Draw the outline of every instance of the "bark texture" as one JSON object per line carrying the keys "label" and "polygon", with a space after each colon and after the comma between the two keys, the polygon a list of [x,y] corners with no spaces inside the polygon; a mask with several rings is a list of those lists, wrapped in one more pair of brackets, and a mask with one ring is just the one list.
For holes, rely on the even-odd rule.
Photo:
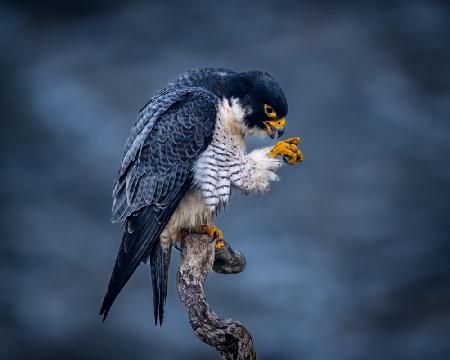
{"label": "bark texture", "polygon": [[256,359],[256,354],[253,345],[251,334],[244,326],[235,320],[219,318],[212,309],[208,303],[204,293],[204,286],[208,273],[212,270],[222,273],[237,273],[245,269],[245,257],[239,252],[235,252],[225,241],[225,246],[221,249],[216,251],[214,242],[210,243],[209,236],[202,234],[189,234],[181,243],[181,250],[180,265],[177,274],[177,288],[179,296],[186,309],[189,321],[195,333],[203,342],[215,347],[223,359],[238,360]]}

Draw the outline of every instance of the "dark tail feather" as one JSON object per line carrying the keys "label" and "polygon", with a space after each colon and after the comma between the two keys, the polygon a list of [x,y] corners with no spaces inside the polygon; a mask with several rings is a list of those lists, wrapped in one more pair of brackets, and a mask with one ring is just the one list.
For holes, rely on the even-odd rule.
{"label": "dark tail feather", "polygon": [[141,209],[136,213],[127,217],[125,224],[123,238],[109,284],[107,292],[104,298],[100,313],[105,320],[112,305],[118,295],[138,266],[142,260],[143,262],[150,254],[150,262],[152,273],[154,296],[155,320],[162,324],[164,315],[164,307],[166,299],[167,289],[167,276],[170,259],[170,249],[162,249],[158,238],[178,205],[182,197],[190,186],[190,182],[186,182],[178,191],[173,193],[166,199],[169,206],[163,208],[148,206]]}
{"label": "dark tail feather", "polygon": [[162,291],[163,270],[162,253],[162,249],[159,243],[152,250],[150,254],[150,263],[152,279],[153,293],[154,317],[155,325],[157,325],[159,319],[159,324],[162,325],[163,311],[164,313],[163,304],[161,303]]}
{"label": "dark tail feather", "polygon": [[153,252],[154,244],[159,243],[158,239],[164,225],[157,220],[154,211],[151,207],[145,207],[136,214],[127,218],[124,229],[122,241],[105,297],[99,314],[103,316],[103,320],[105,320],[112,305],[120,292],[141,262],[148,256],[149,252]]}
{"label": "dark tail feather", "polygon": [[158,241],[158,243],[151,251],[150,256],[150,263],[152,279],[153,293],[154,315],[155,325],[157,325],[159,320],[159,324],[161,327],[164,319],[164,311],[167,295],[168,271],[170,263],[171,246],[163,249]]}
{"label": "dark tail feather", "polygon": [[164,306],[166,303],[167,293],[168,275],[170,263],[172,246],[171,244],[167,247],[163,247],[163,253],[164,273],[164,280],[163,287],[164,291],[163,294],[164,302]]}

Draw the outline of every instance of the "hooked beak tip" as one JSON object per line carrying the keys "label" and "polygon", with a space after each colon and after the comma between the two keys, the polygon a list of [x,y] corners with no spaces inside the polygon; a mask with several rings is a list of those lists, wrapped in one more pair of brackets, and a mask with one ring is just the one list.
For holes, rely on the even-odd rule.
{"label": "hooked beak tip", "polygon": [[285,130],[285,120],[284,118],[272,121],[265,121],[264,124],[266,125],[266,129],[268,134],[272,139],[276,139],[280,137],[284,134]]}
{"label": "hooked beak tip", "polygon": [[285,131],[284,127],[282,128],[278,128],[271,126],[268,129],[267,128],[269,136],[273,139],[277,139],[283,135]]}

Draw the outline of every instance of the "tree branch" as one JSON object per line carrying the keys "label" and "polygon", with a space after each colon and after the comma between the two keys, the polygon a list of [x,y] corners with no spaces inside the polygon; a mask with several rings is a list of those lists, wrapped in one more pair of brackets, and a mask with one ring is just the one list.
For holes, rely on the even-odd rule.
{"label": "tree branch", "polygon": [[177,288],[179,296],[186,309],[189,321],[196,335],[204,342],[215,347],[223,359],[232,360],[244,360],[257,359],[250,332],[240,323],[231,319],[222,319],[217,316],[208,303],[204,293],[204,283],[210,270],[222,273],[237,273],[245,269],[245,257],[239,252],[235,251],[224,241],[224,248],[215,251],[215,244],[210,242],[210,237],[203,234],[188,234],[181,243],[181,252],[180,265],[177,274]]}

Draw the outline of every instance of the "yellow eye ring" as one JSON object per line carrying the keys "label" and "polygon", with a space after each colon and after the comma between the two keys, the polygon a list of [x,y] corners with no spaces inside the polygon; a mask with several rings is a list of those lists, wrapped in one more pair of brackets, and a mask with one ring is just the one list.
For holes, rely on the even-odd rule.
{"label": "yellow eye ring", "polygon": [[264,104],[264,111],[267,116],[267,117],[272,118],[276,118],[277,116],[277,115],[275,111],[270,105],[266,104]]}

